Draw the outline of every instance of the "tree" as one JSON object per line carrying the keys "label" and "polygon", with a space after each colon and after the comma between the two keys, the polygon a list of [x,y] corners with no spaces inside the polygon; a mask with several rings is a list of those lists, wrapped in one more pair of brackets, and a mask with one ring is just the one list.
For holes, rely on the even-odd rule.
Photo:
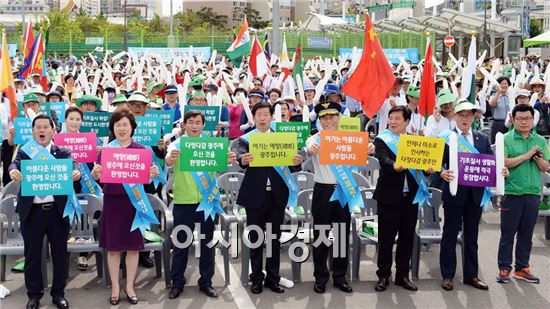
{"label": "tree", "polygon": [[263,29],[268,27],[270,23],[270,21],[266,21],[262,20],[261,16],[259,11],[246,7],[235,7],[234,10],[235,13],[240,13],[245,14],[249,25],[253,28],[258,29]]}
{"label": "tree", "polygon": [[531,37],[531,38],[539,35],[543,33],[543,20],[541,19],[530,19],[530,24],[529,37]]}
{"label": "tree", "polygon": [[98,15],[96,16],[96,20],[100,21],[101,22],[108,22],[107,18],[103,12],[104,11],[100,10]]}
{"label": "tree", "polygon": [[168,29],[168,25],[166,22],[162,21],[159,15],[155,14],[154,14],[153,18],[148,22],[148,25],[149,31],[155,33],[164,32]]}
{"label": "tree", "polygon": [[189,9],[184,12],[179,12],[174,15],[174,22],[176,26],[180,31],[184,32],[188,32],[192,31],[196,28],[200,27],[203,23],[197,13]]}
{"label": "tree", "polygon": [[78,17],[82,17],[87,16],[87,14],[85,10],[81,7],[80,6],[76,15]]}
{"label": "tree", "polygon": [[203,23],[207,23],[210,28],[221,29],[226,29],[225,27],[227,24],[228,19],[227,15],[222,15],[215,13],[211,7],[202,7],[200,11],[197,12],[198,17],[200,18]]}

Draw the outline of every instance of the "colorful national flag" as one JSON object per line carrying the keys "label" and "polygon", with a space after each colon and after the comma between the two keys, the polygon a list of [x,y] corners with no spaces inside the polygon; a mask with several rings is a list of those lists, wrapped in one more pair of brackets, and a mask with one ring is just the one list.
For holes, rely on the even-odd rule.
{"label": "colorful national flag", "polygon": [[420,89],[419,108],[419,113],[424,116],[431,114],[435,106],[436,97],[435,92],[436,92],[434,78],[433,58],[432,53],[432,46],[429,38],[427,38],[427,46],[424,63],[422,74],[421,84]]}
{"label": "colorful national flag", "polygon": [[297,75],[298,75],[302,76],[304,74],[302,72],[303,68],[302,53],[301,36],[301,32],[299,32],[298,35],[297,40],[297,44],[295,52],[294,61],[293,76],[295,80]]}
{"label": "colorful national flag", "polygon": [[373,26],[370,16],[366,14],[365,31],[365,37],[362,57],[357,67],[346,83],[342,91],[346,94],[360,102],[361,102],[364,112],[369,118],[373,118],[380,108],[388,94],[389,91],[395,82],[395,77],[387,59],[383,51]]}
{"label": "colorful national flag", "polygon": [[264,39],[263,46],[264,52],[268,61],[271,61],[271,56],[270,52],[269,43],[268,35],[266,32]]}
{"label": "colorful national flag", "polygon": [[283,79],[284,82],[289,75],[290,77],[291,63],[288,54],[287,46],[286,41],[286,36],[287,35],[283,36],[283,44],[281,54],[280,64],[281,68],[281,73],[285,75]]}
{"label": "colorful national flag", "polygon": [[231,45],[227,50],[228,56],[236,66],[240,65],[242,57],[250,53],[250,36],[246,16],[244,22],[236,38]]}
{"label": "colorful national flag", "polygon": [[253,77],[258,77],[263,78],[265,74],[270,71],[269,63],[256,36],[254,37],[250,53],[249,65],[249,69]]}
{"label": "colorful national flag", "polygon": [[45,48],[45,44],[43,36],[40,31],[35,41],[36,43],[36,47],[34,47],[34,53],[31,65],[31,69],[30,74],[39,74],[41,77],[41,81],[40,83],[44,91],[48,91],[48,83],[46,67],[45,62],[45,53],[44,55]]}
{"label": "colorful national flag", "polygon": [[2,43],[0,67],[0,92],[5,93],[7,98],[9,101],[9,105],[11,117],[12,121],[18,115],[16,94],[14,81],[9,54],[7,41],[5,32],[2,32]]}
{"label": "colorful national flag", "polygon": [[30,64],[32,61],[33,56],[32,51],[32,47],[35,40],[33,32],[32,21],[31,23],[30,19],[26,26],[25,31],[23,38],[23,55],[24,59],[23,63],[23,67],[19,74],[19,78],[25,79],[30,73]]}
{"label": "colorful national flag", "polygon": [[38,49],[39,42],[39,38],[41,35],[39,31],[38,35],[34,41],[31,48],[29,53],[28,54],[25,58],[24,64],[23,67],[20,72],[19,77],[21,79],[25,79],[30,75],[32,74],[32,71],[34,64],[35,57]]}
{"label": "colorful national flag", "polygon": [[475,78],[477,63],[476,38],[475,36],[472,36],[471,43],[469,48],[467,66],[463,73],[463,77],[461,87],[461,98],[467,99],[469,101],[473,104],[475,104]]}

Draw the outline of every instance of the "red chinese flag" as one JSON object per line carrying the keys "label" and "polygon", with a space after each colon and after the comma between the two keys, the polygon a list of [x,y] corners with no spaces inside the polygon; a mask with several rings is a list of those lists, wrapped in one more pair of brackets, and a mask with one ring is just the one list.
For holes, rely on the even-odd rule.
{"label": "red chinese flag", "polygon": [[432,47],[430,42],[428,41],[424,63],[421,81],[420,92],[419,105],[418,109],[420,114],[424,116],[431,114],[435,106],[436,97],[435,93],[434,70],[433,66]]}
{"label": "red chinese flag", "polygon": [[361,102],[365,114],[371,118],[378,112],[386,97],[389,91],[395,82],[395,77],[392,69],[384,53],[374,29],[370,16],[366,15],[365,37],[362,57],[357,67],[343,88],[342,92]]}

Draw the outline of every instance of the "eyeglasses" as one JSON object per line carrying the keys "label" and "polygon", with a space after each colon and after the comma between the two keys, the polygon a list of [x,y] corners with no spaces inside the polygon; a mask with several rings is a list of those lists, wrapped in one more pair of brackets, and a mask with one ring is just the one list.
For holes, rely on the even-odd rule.
{"label": "eyeglasses", "polygon": [[521,117],[517,117],[513,119],[519,122],[528,122],[533,121],[533,117],[524,117],[526,118]]}

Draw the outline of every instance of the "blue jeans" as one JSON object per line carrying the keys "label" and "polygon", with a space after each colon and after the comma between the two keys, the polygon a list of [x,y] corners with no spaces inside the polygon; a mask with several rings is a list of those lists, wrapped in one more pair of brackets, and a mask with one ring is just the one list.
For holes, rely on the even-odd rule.
{"label": "blue jeans", "polygon": [[[203,211],[196,212],[198,204],[175,204],[173,208],[174,223],[174,227],[181,225],[185,225],[194,231],[195,227],[195,223],[200,223],[200,233],[205,235],[205,239],[200,240],[200,257],[199,266],[200,278],[198,284],[200,288],[211,287],[212,283],[211,280],[214,274],[214,267],[213,249],[208,248],[207,244],[212,241],[214,230],[214,222],[210,216],[205,222]],[[179,288],[183,288],[186,282],[184,275],[185,270],[187,265],[189,248],[179,248],[174,245],[171,270],[171,279],[173,283],[173,287]],[[187,235],[184,231],[180,231],[177,236],[178,242],[183,243],[187,240]]]}
{"label": "blue jeans", "polygon": [[518,195],[520,196],[505,195],[501,202],[501,236],[499,244],[498,257],[498,261],[499,269],[512,270],[512,258],[514,239],[517,233],[517,238],[515,254],[515,269],[519,270],[529,266],[529,261],[532,245],[532,237],[538,214],[540,202],[540,196],[536,195]]}

